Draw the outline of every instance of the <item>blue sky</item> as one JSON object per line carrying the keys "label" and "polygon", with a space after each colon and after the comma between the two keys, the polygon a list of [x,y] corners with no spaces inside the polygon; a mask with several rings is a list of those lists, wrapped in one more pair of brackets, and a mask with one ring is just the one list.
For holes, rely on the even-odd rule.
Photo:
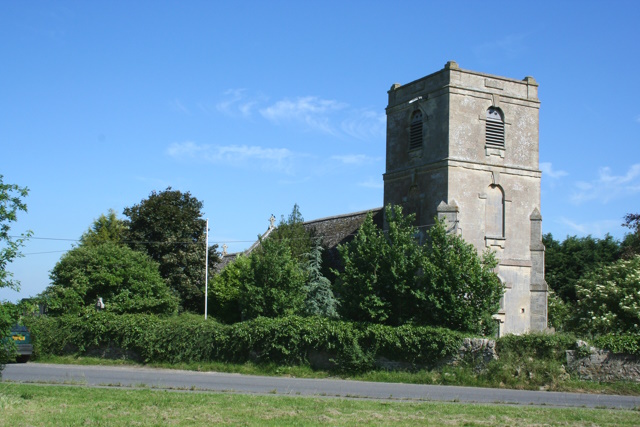
{"label": "blue sky", "polygon": [[8,267],[22,283],[21,293],[0,289],[0,299],[14,300],[37,294],[49,284],[49,271],[100,214],[124,209],[169,186],[190,193],[202,202],[211,227],[210,243],[227,244],[231,252],[243,249],[267,228],[270,215],[287,215],[296,202],[306,220],[382,206],[387,92],[393,83],[407,83],[441,69],[448,60],[455,60],[462,68],[519,79],[531,75],[539,82],[543,229],[561,240],[568,235],[624,236],[623,215],[640,210],[640,29],[640,1],[542,1],[534,2],[420,1],[323,1],[218,2],[214,1],[59,1],[1,2],[0,7],[0,148],[0,170],[5,182],[29,187],[28,214],[21,215],[13,231],[33,230],[34,237],[24,249],[25,256]]}

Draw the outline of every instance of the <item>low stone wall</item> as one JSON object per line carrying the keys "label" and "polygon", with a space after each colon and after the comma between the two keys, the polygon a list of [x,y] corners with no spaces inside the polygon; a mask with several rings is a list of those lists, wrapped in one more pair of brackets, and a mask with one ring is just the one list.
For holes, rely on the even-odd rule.
{"label": "low stone wall", "polygon": [[582,379],[608,382],[622,380],[640,382],[640,357],[626,354],[618,354],[588,346],[585,342],[578,341],[579,350],[569,350],[566,352],[567,358],[567,371],[577,376]]}
{"label": "low stone wall", "polygon": [[[418,365],[408,362],[393,360],[383,357],[377,357],[373,364],[378,368],[392,371],[401,370],[408,370],[408,371],[446,365],[456,366],[462,363],[471,363],[477,371],[484,369],[489,362],[498,358],[496,351],[496,344],[494,340],[477,338],[465,338],[456,355],[442,360],[434,360],[431,366],[425,365]],[[329,369],[337,367],[332,359],[336,356],[326,352],[312,351],[307,355],[311,366],[316,369]]]}

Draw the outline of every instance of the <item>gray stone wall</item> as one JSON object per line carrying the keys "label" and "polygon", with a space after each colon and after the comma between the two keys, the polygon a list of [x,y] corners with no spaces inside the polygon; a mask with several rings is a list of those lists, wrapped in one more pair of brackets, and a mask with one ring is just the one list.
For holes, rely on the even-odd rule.
{"label": "gray stone wall", "polygon": [[566,351],[567,359],[567,371],[572,374],[577,375],[580,379],[602,381],[607,382],[620,380],[640,382],[640,357],[626,354],[616,354],[606,350],[602,350],[587,346],[585,342],[579,342],[580,351],[570,350]]}

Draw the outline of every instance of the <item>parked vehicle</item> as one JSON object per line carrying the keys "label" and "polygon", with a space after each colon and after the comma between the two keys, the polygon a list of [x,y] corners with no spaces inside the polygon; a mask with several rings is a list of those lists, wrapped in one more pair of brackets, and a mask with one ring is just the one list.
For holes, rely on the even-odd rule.
{"label": "parked vehicle", "polygon": [[32,345],[30,332],[26,326],[18,325],[14,325],[11,329],[11,337],[16,347],[16,361],[20,363],[26,363],[30,358],[33,352],[33,345]]}

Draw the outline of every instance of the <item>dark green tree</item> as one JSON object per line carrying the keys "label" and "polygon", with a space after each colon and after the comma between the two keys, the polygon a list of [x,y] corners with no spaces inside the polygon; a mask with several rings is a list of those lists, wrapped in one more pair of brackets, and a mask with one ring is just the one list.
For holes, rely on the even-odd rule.
{"label": "dark green tree", "polygon": [[476,248],[463,240],[461,236],[448,233],[443,222],[437,221],[427,232],[426,258],[423,274],[419,278],[414,292],[419,309],[414,319],[417,323],[445,327],[451,329],[475,333],[492,334],[497,324],[492,320],[492,316],[498,312],[500,300],[504,292],[504,287],[494,270],[497,266],[497,260],[492,252],[486,250],[480,257]]}
{"label": "dark green tree", "polygon": [[640,255],[640,214],[631,213],[626,215],[625,216],[625,221],[622,225],[630,229],[632,231],[625,235],[621,247],[624,258],[629,259],[636,255]]}
{"label": "dark green tree", "polygon": [[385,232],[374,225],[372,215],[368,214],[354,239],[345,245],[340,245],[338,249],[342,260],[343,271],[334,271],[337,277],[336,287],[340,303],[340,313],[344,319],[399,325],[411,320],[415,314],[416,307],[412,292],[415,285],[417,276],[421,274],[423,259],[423,251],[417,240],[417,230],[412,224],[414,220],[414,215],[403,216],[401,206],[389,206],[384,209],[388,228]]}
{"label": "dark green tree", "polygon": [[312,247],[312,237],[308,231],[304,228],[304,219],[297,204],[294,204],[292,211],[286,219],[282,215],[280,222],[275,230],[270,234],[269,239],[286,240],[290,247],[293,258],[299,261],[304,261],[306,256],[310,251]]}
{"label": "dark green tree", "polygon": [[577,301],[576,282],[587,273],[601,265],[610,263],[619,260],[622,253],[620,243],[608,234],[602,239],[598,239],[591,236],[583,237],[569,236],[562,242],[557,242],[550,233],[543,235],[543,242],[545,246],[545,279],[552,290],[566,303],[573,304]]}
{"label": "dark green tree", "polygon": [[[20,187],[15,184],[8,184],[4,183],[2,174],[0,176],[0,288],[8,287],[15,290],[19,290],[19,282],[13,278],[12,272],[7,271],[7,267],[12,261],[21,256],[20,250],[24,246],[25,242],[31,235],[30,231],[23,233],[18,237],[13,237],[10,233],[12,223],[16,222],[18,217],[18,212],[27,212],[27,207],[24,200],[28,195],[29,190],[25,187]],[[0,302],[0,339],[9,335],[11,325],[15,320],[11,314],[10,309]],[[10,346],[0,345],[0,374],[6,362],[13,357]]]}
{"label": "dark green tree", "polygon": [[217,274],[209,280],[209,310],[212,315],[222,322],[231,324],[242,320],[241,295],[245,281],[252,280],[251,264],[250,257],[239,255],[232,262],[228,264]]}
{"label": "dark green tree", "polygon": [[[201,217],[203,204],[188,192],[184,193],[168,187],[165,191],[152,193],[138,204],[124,209],[124,215],[129,218],[126,222],[128,229],[127,241],[132,249],[146,253],[159,264],[160,273],[170,287],[179,297],[182,310],[200,313],[204,311],[205,265],[205,220]],[[213,267],[218,262],[217,245],[209,246],[209,274],[213,276]]]}
{"label": "dark green tree", "polygon": [[145,254],[112,242],[107,242],[102,244],[82,246],[73,249],[65,254],[53,269],[50,276],[52,283],[40,297],[46,304],[50,315],[74,314],[93,309],[99,296],[103,299],[106,311],[117,313],[144,313],[168,315],[177,312],[178,301],[159,274],[158,265]]}
{"label": "dark green tree", "polygon": [[268,238],[260,240],[260,246],[250,254],[250,266],[245,276],[240,278],[242,285],[240,299],[243,321],[260,316],[269,317],[277,317],[295,314],[301,314],[304,305],[306,276],[298,261],[293,258],[289,244],[286,239],[275,239]]}
{"label": "dark green tree", "polygon": [[114,209],[109,209],[107,215],[102,214],[95,220],[90,228],[80,237],[80,245],[96,245],[108,242],[112,242],[122,244],[126,238],[127,228],[125,221],[118,219]]}
{"label": "dark green tree", "polygon": [[304,290],[305,294],[305,299],[303,313],[308,316],[315,316],[331,318],[339,318],[337,309],[338,304],[332,290],[331,283],[327,278],[323,276],[321,271],[322,263],[322,247],[318,238],[316,240],[308,255],[308,259],[305,265],[307,276],[307,283]]}
{"label": "dark green tree", "polygon": [[421,247],[417,230],[412,224],[414,220],[414,215],[403,216],[401,206],[388,206],[385,210],[387,229],[382,231],[373,224],[372,216],[368,215],[353,241],[339,247],[344,270],[335,272],[338,278],[337,289],[342,317],[347,319],[396,325],[411,323],[446,327],[452,329],[475,333],[490,333],[496,325],[491,318],[498,310],[503,287],[494,270],[497,265],[494,255],[488,252],[480,256],[475,248],[459,236],[447,233],[442,222],[437,221],[427,234],[428,243]]}

